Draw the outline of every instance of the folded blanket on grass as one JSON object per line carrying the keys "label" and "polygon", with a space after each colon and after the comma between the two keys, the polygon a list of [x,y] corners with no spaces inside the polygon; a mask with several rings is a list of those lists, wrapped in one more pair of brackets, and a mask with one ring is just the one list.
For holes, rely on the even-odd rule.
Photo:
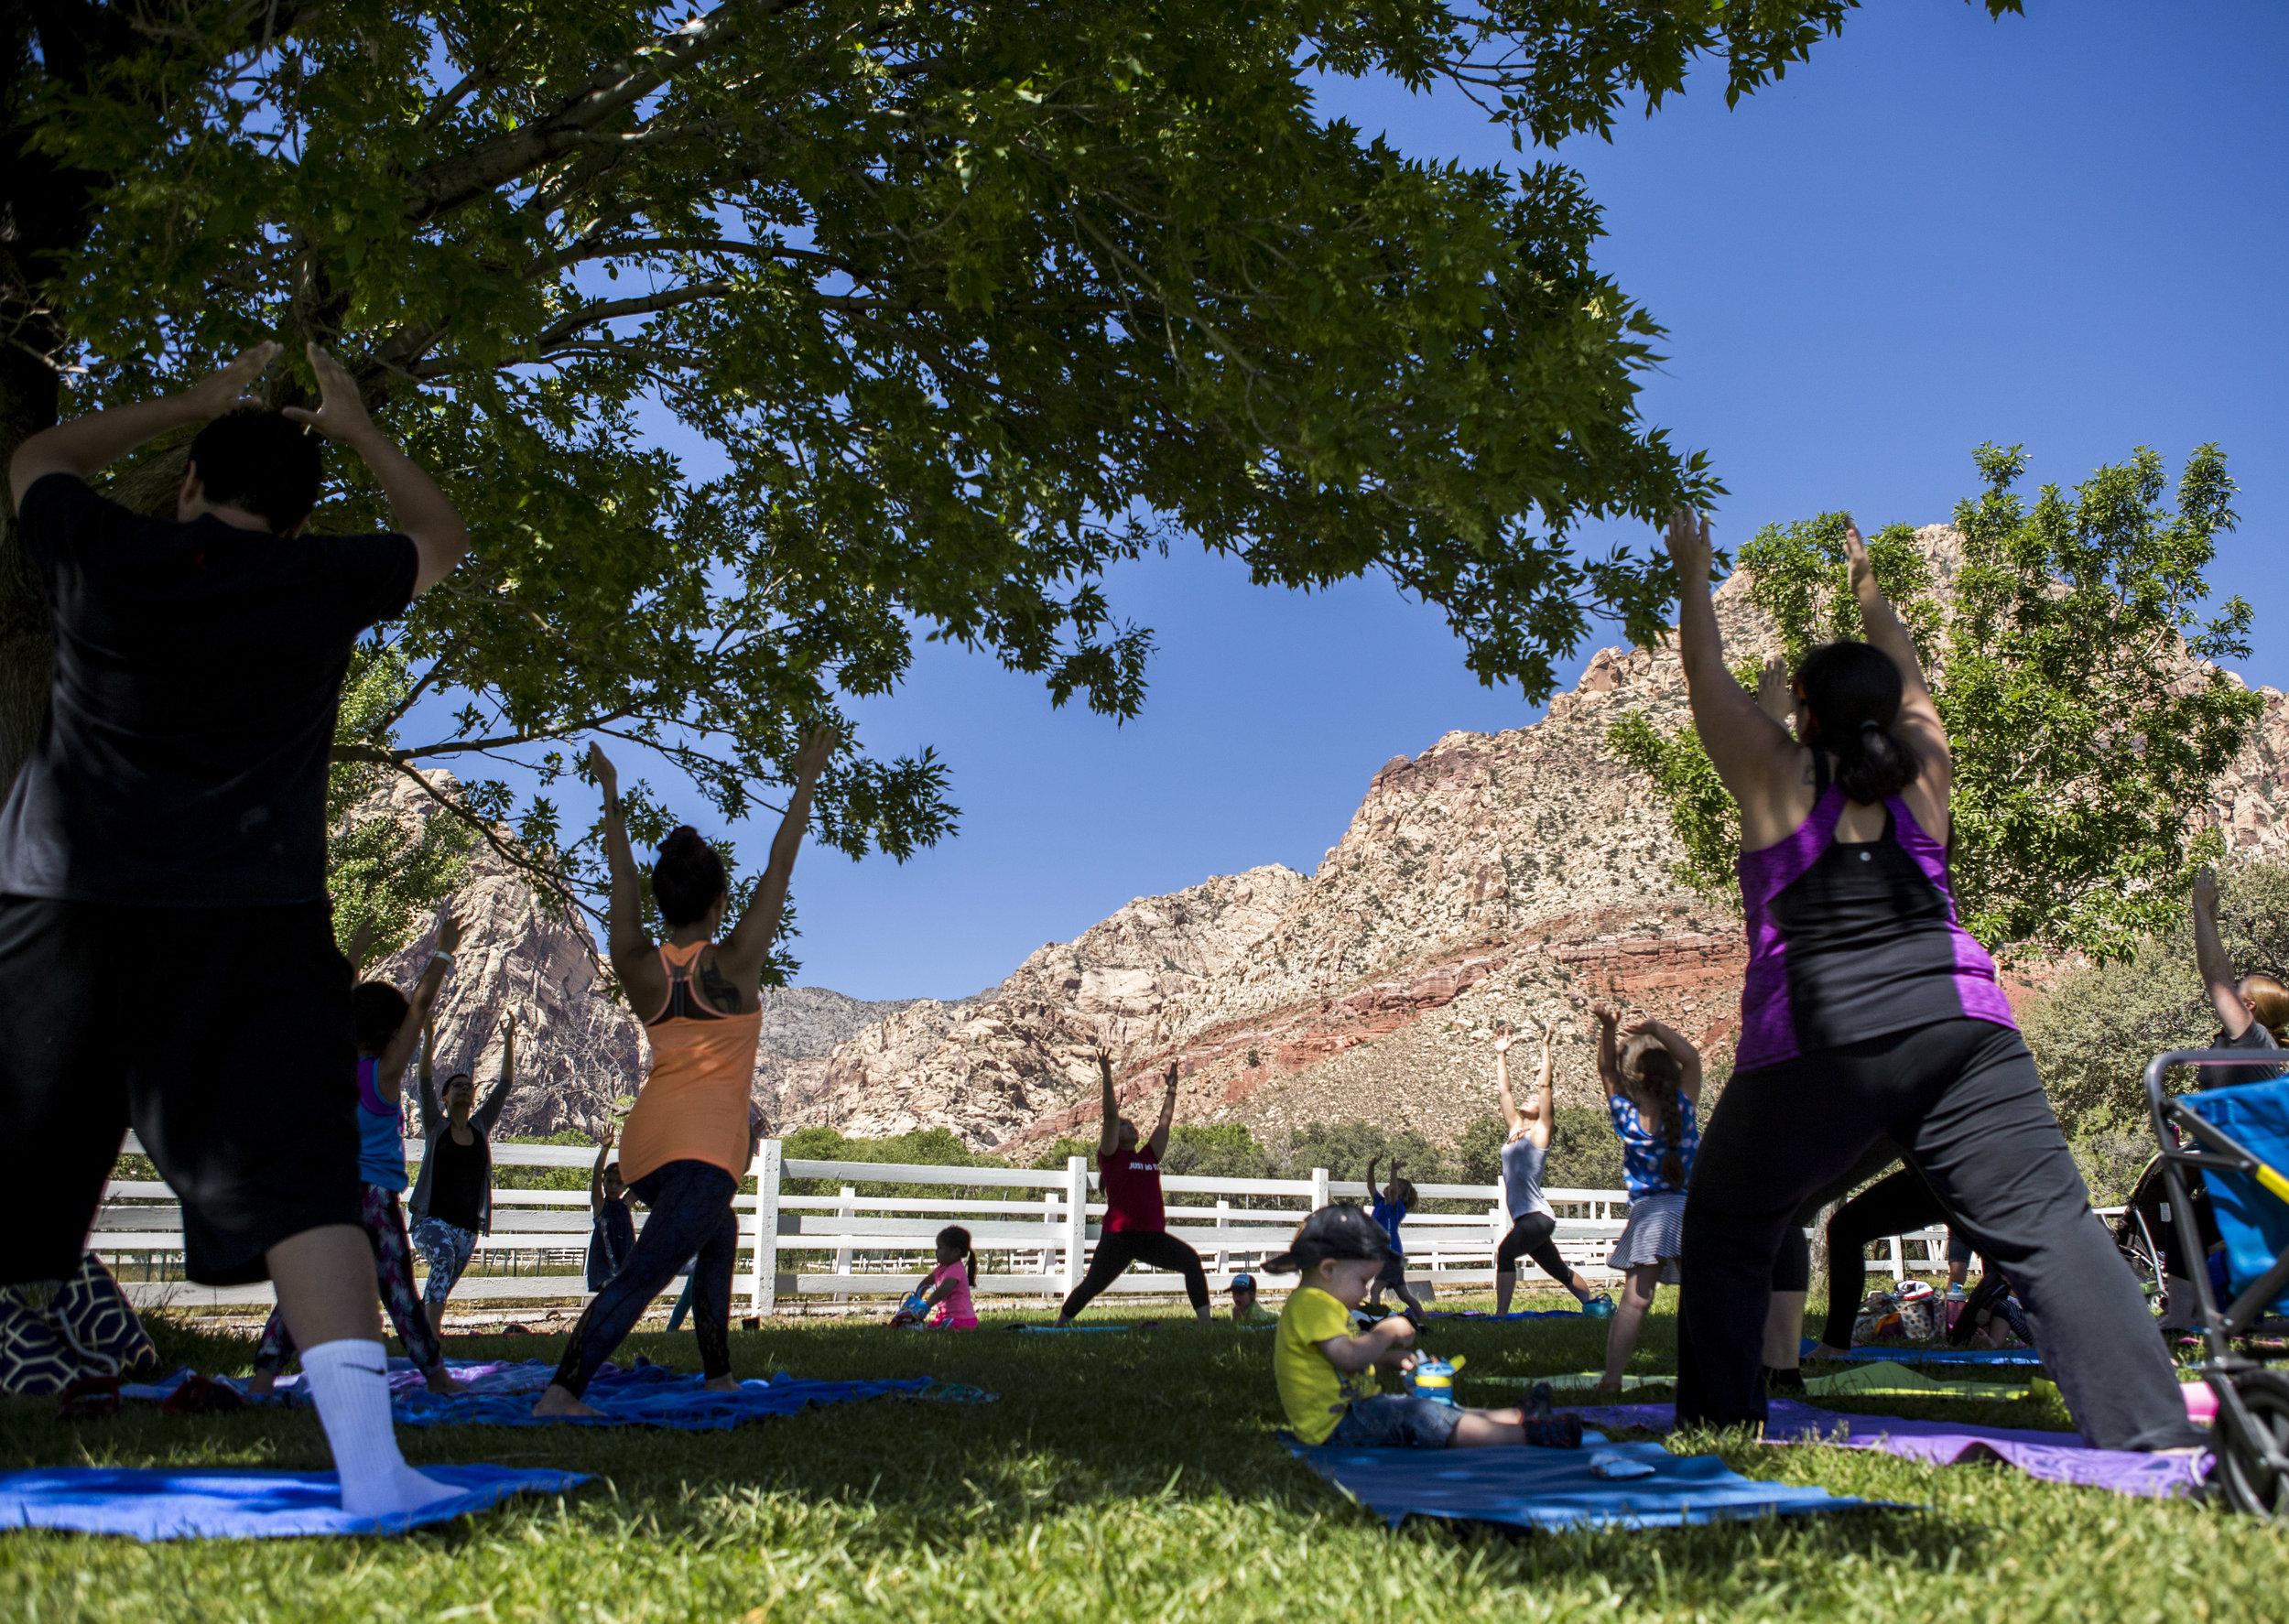
{"label": "folded blanket on grass", "polygon": [[[1657,1443],[1609,1444],[1597,1433],[1585,1433],[1583,1449],[1506,1448],[1428,1450],[1307,1446],[1285,1437],[1297,1457],[1394,1527],[1410,1514],[1531,1529],[1666,1527],[1771,1514],[1842,1510],[1876,1503],[1832,1495],[1819,1488],[1753,1481],[1733,1472],[1716,1456],[1676,1456]],[[1602,1459],[1604,1471],[1644,1467],[1644,1475],[1623,1478],[1599,1476],[1591,1466]]]}
{"label": "folded blanket on grass", "polygon": [[1824,1375],[1809,1373],[1818,1367],[1808,1367],[1803,1380],[1806,1391],[1815,1396],[1840,1395],[1948,1397],[2009,1401],[2025,1397],[2032,1390],[2028,1382],[1936,1379],[1912,1366],[1882,1361],[1860,1362]]}
{"label": "folded blanket on grass", "polygon": [[[1916,1364],[1981,1364],[2040,1366],[2043,1362],[2038,1352],[2031,1348],[1926,1348],[1912,1347],[1871,1346],[1854,1348],[1837,1361],[1886,1361]],[[1801,1343],[1801,1355],[1808,1357],[1817,1343],[1808,1337]]]}
{"label": "folded blanket on grass", "polygon": [[[2189,1493],[2200,1484],[2208,1457],[2171,1456],[2090,1448],[2070,1433],[1980,1426],[1968,1424],[1839,1413],[1784,1401],[1773,1401],[1766,1430],[1767,1441],[1875,1449],[1904,1457],[1944,1465],[1980,1460],[2001,1460],[2038,1479],[2105,1489],[2127,1495],[2162,1499]],[[1580,1411],[1585,1422],[1598,1425],[1665,1431],[1675,1426],[1674,1405],[1590,1406]]]}
{"label": "folded blanket on grass", "polygon": [[0,1474],[0,1528],[34,1528],[126,1536],[147,1542],[190,1538],[255,1538],[394,1533],[486,1510],[509,1496],[522,1492],[559,1493],[587,1480],[585,1474],[487,1466],[423,1466],[419,1470],[462,1491],[407,1515],[389,1519],[354,1518],[343,1513],[336,1474],[218,1468],[156,1469],[105,1467],[42,1467]]}
{"label": "folded blanket on grass", "polygon": [[1426,1319],[1453,1319],[1495,1321],[1510,1321],[1541,1319],[1580,1319],[1588,1317],[1578,1309],[1568,1309],[1530,1311],[1515,1311],[1504,1314],[1496,1314],[1484,1311],[1427,1311],[1421,1316]]}
{"label": "folded blanket on grass", "polygon": [[[743,1381],[735,1392],[705,1391],[701,1376],[644,1361],[625,1370],[609,1362],[599,1370],[584,1397],[602,1414],[595,1418],[536,1418],[529,1413],[535,1398],[548,1385],[556,1365],[540,1359],[512,1363],[448,1361],[448,1370],[470,1390],[450,1397],[430,1394],[416,1371],[393,1359],[391,1374],[393,1420],[403,1425],[650,1425],[679,1430],[718,1430],[810,1407],[895,1394],[951,1399],[955,1392],[927,1379],[843,1382],[808,1380],[785,1375]],[[163,1401],[191,1374],[186,1368],[155,1383],[122,1390],[124,1396]],[[272,1402],[298,1408],[309,1403],[298,1377],[281,1378]],[[990,1402],[992,1396],[963,1388],[960,1402]],[[244,1382],[223,1378],[233,1387],[244,1390]]]}

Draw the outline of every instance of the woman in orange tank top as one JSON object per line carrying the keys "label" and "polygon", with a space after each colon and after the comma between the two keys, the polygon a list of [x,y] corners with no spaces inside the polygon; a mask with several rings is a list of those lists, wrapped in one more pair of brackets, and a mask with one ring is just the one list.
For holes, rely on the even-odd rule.
{"label": "woman in orange tank top", "polygon": [[582,1315],[551,1383],[534,1408],[535,1416],[594,1414],[580,1398],[589,1381],[687,1260],[693,1260],[695,1322],[708,1388],[732,1390],[728,1344],[729,1302],[738,1232],[732,1202],[754,1153],[749,1100],[759,1037],[761,974],[778,929],[789,880],[808,822],[816,781],[838,740],[832,726],[821,725],[808,735],[794,762],[797,782],[762,878],[740,923],[715,939],[729,901],[727,874],[717,852],[689,826],[671,832],[652,872],[653,893],[670,931],[656,947],[643,929],[635,864],[619,807],[615,771],[600,748],[591,745],[591,764],[604,793],[606,843],[612,875],[609,929],[611,958],[635,1008],[645,1015],[651,1066],[623,1131],[620,1167],[627,1187],[649,1210],[629,1258]]}

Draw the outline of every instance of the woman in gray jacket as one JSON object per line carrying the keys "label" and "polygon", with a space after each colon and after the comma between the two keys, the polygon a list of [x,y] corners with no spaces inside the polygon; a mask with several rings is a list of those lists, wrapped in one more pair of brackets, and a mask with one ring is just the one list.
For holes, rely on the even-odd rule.
{"label": "woman in gray jacket", "polygon": [[515,1015],[507,1016],[500,1078],[482,1106],[474,1106],[475,1086],[470,1073],[456,1073],[446,1080],[441,1109],[432,1080],[433,1032],[426,1032],[418,1076],[418,1095],[425,1145],[421,1168],[408,1208],[414,1219],[409,1236],[429,1267],[423,1297],[432,1330],[440,1330],[447,1300],[474,1252],[479,1236],[490,1232],[492,1167],[489,1139],[514,1086]]}

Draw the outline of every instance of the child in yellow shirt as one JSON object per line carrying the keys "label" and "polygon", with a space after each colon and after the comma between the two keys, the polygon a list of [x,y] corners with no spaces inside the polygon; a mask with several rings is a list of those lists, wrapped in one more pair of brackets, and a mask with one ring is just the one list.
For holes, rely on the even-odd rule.
{"label": "child in yellow shirt", "polygon": [[1268,1273],[1301,1272],[1303,1283],[1288,1297],[1275,1333],[1274,1359],[1276,1382],[1290,1427],[1305,1444],[1358,1447],[1468,1447],[1523,1444],[1578,1448],[1581,1434],[1579,1417],[1569,1412],[1531,1420],[1519,1409],[1465,1409],[1406,1392],[1381,1393],[1378,1371],[1405,1375],[1414,1366],[1414,1324],[1396,1315],[1362,1333],[1353,1334],[1350,1312],[1363,1302],[1390,1253],[1384,1230],[1353,1204],[1336,1204],[1316,1211],[1300,1226],[1290,1250],[1263,1265]]}

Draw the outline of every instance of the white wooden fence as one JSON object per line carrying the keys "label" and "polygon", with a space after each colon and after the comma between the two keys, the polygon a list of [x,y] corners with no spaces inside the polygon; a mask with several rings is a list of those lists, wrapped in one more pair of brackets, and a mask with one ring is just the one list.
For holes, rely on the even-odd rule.
{"label": "white wooden fence", "polygon": [[[1059,1297],[1079,1282],[1105,1207],[1090,1197],[1097,1177],[1078,1156],[1058,1171],[783,1160],[779,1140],[764,1140],[752,1172],[759,1189],[735,1197],[742,1236],[739,1272],[750,1315],[777,1313],[781,1301],[901,1296],[930,1265],[936,1233],[950,1222],[969,1229],[982,1264],[977,1294]],[[1334,1199],[1364,1199],[1367,1186],[1315,1169],[1308,1178],[1280,1181],[1164,1176],[1169,1231],[1202,1254],[1214,1292],[1286,1248],[1303,1215]],[[474,1265],[533,1262],[533,1272],[465,1274],[453,1294],[456,1303],[563,1301],[586,1296],[583,1257],[591,1223],[584,1181],[580,1190],[494,1189],[493,1232],[480,1238]],[[138,1305],[215,1305],[269,1302],[268,1284],[212,1289],[181,1281],[181,1209],[163,1183],[114,1180],[90,1243],[105,1260],[171,1270],[179,1279],[127,1283]],[[1420,1294],[1490,1288],[1492,1251],[1509,1226],[1499,1186],[1418,1184],[1419,1198],[1477,1204],[1479,1212],[1410,1214],[1405,1229],[1410,1282]],[[1604,1261],[1623,1225],[1628,1197],[1616,1190],[1551,1189],[1559,1253],[1594,1284],[1619,1279]],[[593,1149],[494,1143],[494,1165],[591,1168]],[[1113,1283],[1106,1295],[1180,1294],[1178,1277],[1137,1266]],[[1944,1268],[1944,1229],[1893,1239],[1890,1264],[1896,1279],[1912,1267],[1901,1242],[1924,1244],[1926,1269]],[[858,1195],[860,1185],[993,1190],[994,1199]],[[787,1180],[832,1181],[839,1188],[831,1196],[786,1194]],[[407,1141],[407,1160],[418,1162],[422,1142]]]}

